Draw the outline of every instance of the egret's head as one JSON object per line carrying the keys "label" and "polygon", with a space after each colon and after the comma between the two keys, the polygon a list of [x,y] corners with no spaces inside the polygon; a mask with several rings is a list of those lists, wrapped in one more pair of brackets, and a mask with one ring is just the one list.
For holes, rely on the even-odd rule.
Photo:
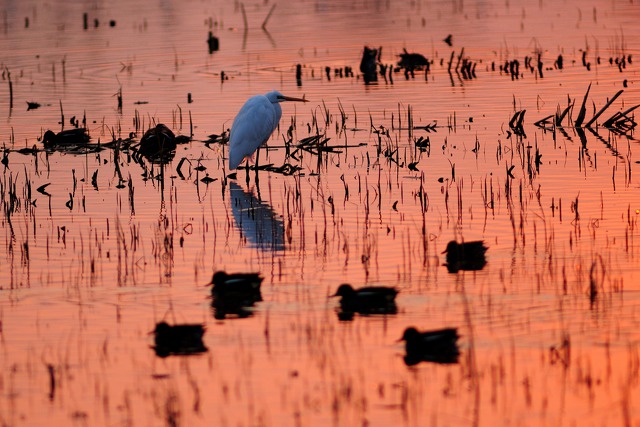
{"label": "egret's head", "polygon": [[278,91],[274,91],[270,92],[265,95],[269,100],[272,103],[278,103],[286,101],[303,102],[309,102],[304,97],[302,98],[289,97],[284,95]]}

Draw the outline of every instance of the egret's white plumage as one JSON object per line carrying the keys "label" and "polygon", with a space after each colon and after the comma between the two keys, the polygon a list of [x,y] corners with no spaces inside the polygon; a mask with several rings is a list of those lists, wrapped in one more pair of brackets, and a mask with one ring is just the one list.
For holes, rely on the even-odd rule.
{"label": "egret's white plumage", "polygon": [[304,99],[287,97],[275,90],[262,95],[256,95],[248,99],[236,116],[232,125],[229,141],[229,166],[231,170],[236,169],[241,162],[247,157],[251,157],[255,151],[268,140],[278,124],[282,114],[279,103],[285,101],[291,101],[308,102]]}

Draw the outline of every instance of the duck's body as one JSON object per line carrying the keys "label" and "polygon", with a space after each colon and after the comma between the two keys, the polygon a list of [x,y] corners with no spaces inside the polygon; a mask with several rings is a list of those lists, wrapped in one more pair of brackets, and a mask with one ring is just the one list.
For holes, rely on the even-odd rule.
{"label": "duck's body", "polygon": [[214,298],[230,300],[245,300],[253,302],[262,301],[261,293],[260,289],[263,278],[259,273],[235,273],[229,274],[223,271],[219,271],[214,274],[210,284],[212,284],[212,295]]}
{"label": "duck's body", "polygon": [[49,148],[74,145],[74,146],[83,145],[89,142],[90,138],[85,128],[75,128],[73,129],[65,130],[58,133],[57,134],[50,130],[46,131],[43,136],[42,141],[45,147]]}
{"label": "duck's body", "polygon": [[204,345],[202,340],[205,330],[203,324],[188,324],[170,325],[163,321],[157,324],[154,330],[155,340],[155,350],[157,355],[161,357],[165,357],[171,354],[178,355],[184,355],[200,353],[208,350]]}
{"label": "duck's body", "polygon": [[372,286],[355,289],[349,284],[340,285],[335,294],[331,295],[332,297],[341,296],[340,307],[343,312],[351,313],[370,314],[392,314],[397,312],[397,308],[395,302],[395,298],[398,293],[397,289],[392,287],[378,286]]}
{"label": "duck's body", "polygon": [[409,327],[404,332],[401,341],[405,341],[405,348],[406,352],[405,361],[409,366],[424,361],[430,361],[440,363],[457,363],[459,354],[457,343],[459,336],[456,328],[446,328],[437,330],[421,332],[413,327]]}
{"label": "duck's body", "polygon": [[485,254],[488,248],[484,245],[484,241],[474,241],[459,243],[455,241],[450,241],[443,253],[446,253],[446,264],[448,271],[454,273],[460,270],[481,270],[486,264]]}
{"label": "duck's body", "polygon": [[150,159],[160,159],[168,155],[172,155],[177,146],[175,134],[164,124],[159,124],[154,127],[147,130],[141,139],[138,149],[139,153]]}
{"label": "duck's body", "polygon": [[405,48],[403,51],[404,52],[399,55],[400,59],[398,63],[398,67],[410,70],[418,70],[424,68],[429,69],[429,61],[422,54],[416,53],[408,53]]}

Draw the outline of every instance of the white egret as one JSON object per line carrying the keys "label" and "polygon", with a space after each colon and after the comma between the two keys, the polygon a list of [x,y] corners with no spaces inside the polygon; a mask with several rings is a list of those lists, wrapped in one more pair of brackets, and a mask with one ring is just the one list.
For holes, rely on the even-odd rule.
{"label": "white egret", "polygon": [[[243,159],[250,157],[268,140],[280,121],[282,110],[279,103],[285,101],[309,102],[307,99],[288,97],[277,91],[272,91],[262,95],[256,95],[248,99],[235,117],[230,133],[229,144],[229,166],[231,170],[236,169]],[[258,171],[258,154],[256,154],[255,167]]]}

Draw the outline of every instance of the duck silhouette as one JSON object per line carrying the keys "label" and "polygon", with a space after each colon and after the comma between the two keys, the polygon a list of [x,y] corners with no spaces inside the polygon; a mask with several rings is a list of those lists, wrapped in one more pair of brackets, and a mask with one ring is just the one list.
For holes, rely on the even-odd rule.
{"label": "duck silhouette", "polygon": [[187,355],[201,353],[208,350],[204,345],[202,340],[205,330],[203,324],[186,324],[170,325],[164,321],[157,323],[153,332],[155,336],[155,345],[154,350],[159,357],[166,357],[170,355]]}
{"label": "duck silhouette", "polygon": [[341,297],[340,302],[340,310],[337,316],[342,320],[348,320],[352,319],[354,313],[366,315],[371,314],[393,314],[397,313],[397,307],[395,301],[396,296],[398,292],[396,288],[381,286],[372,286],[355,289],[349,284],[341,284],[335,293],[329,297]]}
{"label": "duck silhouette", "polygon": [[213,297],[230,300],[245,300],[253,302],[262,301],[261,290],[260,291],[261,284],[264,279],[259,273],[233,273],[229,274],[224,271],[217,271],[213,276],[210,285],[213,285],[211,292]]}
{"label": "duck silhouette", "polygon": [[46,149],[47,148],[59,148],[69,146],[75,146],[84,145],[89,142],[90,138],[85,128],[75,128],[62,131],[57,134],[50,130],[47,130],[42,137],[42,141]]}
{"label": "duck silhouette", "polygon": [[151,161],[156,161],[171,160],[175,154],[175,151],[177,146],[175,134],[164,124],[157,124],[156,126],[147,130],[141,139],[137,151]]}
{"label": "duck silhouette", "polygon": [[485,252],[489,249],[484,245],[484,241],[474,241],[459,243],[453,240],[448,243],[446,249],[441,253],[446,254],[446,261],[445,265],[450,273],[455,273],[461,270],[481,270],[486,264]]}
{"label": "duck silhouette", "polygon": [[421,332],[414,327],[407,327],[399,341],[405,341],[405,348],[406,354],[404,360],[407,365],[411,366],[423,361],[433,362],[445,364],[458,363],[459,351],[457,343],[459,336],[456,328],[447,328],[436,330]]}

